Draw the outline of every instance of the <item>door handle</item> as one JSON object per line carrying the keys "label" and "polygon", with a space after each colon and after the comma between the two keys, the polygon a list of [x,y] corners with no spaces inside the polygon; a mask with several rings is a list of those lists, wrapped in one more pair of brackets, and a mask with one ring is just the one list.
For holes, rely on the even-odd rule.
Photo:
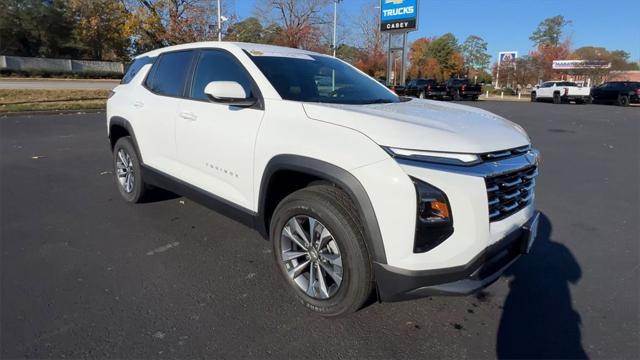
{"label": "door handle", "polygon": [[134,102],[133,106],[136,108],[142,108],[144,105],[144,103],[140,101],[135,101],[137,102]]}
{"label": "door handle", "polygon": [[191,112],[181,112],[180,115],[180,117],[186,120],[194,121],[197,120],[197,115]]}

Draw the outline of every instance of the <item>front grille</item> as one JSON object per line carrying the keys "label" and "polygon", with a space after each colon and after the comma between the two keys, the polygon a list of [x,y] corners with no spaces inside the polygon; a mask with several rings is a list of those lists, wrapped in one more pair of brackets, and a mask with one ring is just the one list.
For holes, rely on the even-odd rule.
{"label": "front grille", "polygon": [[516,171],[491,177],[485,179],[488,197],[489,217],[491,222],[501,220],[515,213],[528,205],[532,202],[534,197],[535,177],[538,175],[537,166],[531,166]]}
{"label": "front grille", "polygon": [[479,154],[483,161],[490,161],[499,160],[507,158],[521,155],[525,153],[532,148],[528,145],[520,147],[501,151]]}

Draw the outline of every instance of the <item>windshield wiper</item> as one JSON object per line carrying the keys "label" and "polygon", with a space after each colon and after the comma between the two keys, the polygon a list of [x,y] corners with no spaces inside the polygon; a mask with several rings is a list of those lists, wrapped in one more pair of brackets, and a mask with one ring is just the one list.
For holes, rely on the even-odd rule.
{"label": "windshield wiper", "polygon": [[393,103],[394,101],[388,99],[384,99],[380,98],[382,99],[376,99],[370,100],[364,103],[365,104],[376,104],[389,103]]}

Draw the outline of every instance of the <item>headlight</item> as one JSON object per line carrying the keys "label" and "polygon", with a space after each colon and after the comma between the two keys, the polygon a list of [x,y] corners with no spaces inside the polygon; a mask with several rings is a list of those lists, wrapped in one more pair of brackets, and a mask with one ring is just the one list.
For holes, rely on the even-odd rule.
{"label": "headlight", "polygon": [[439,152],[416,150],[387,147],[382,148],[393,157],[398,158],[417,161],[422,161],[445,164],[467,166],[479,163],[481,160],[479,156],[475,154],[441,152]]}
{"label": "headlight", "polygon": [[448,238],[453,232],[453,224],[452,215],[449,203],[445,193],[433,186],[417,179],[411,178],[416,189],[417,199],[416,230],[414,244],[414,253],[420,253],[428,251],[434,248]]}

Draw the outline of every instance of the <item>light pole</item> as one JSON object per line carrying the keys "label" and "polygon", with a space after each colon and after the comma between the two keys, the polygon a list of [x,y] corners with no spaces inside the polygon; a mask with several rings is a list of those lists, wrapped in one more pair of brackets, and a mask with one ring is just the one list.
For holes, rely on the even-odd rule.
{"label": "light pole", "polygon": [[336,55],[336,39],[337,19],[337,4],[343,0],[334,0],[334,12],[333,31],[333,40],[332,44],[333,50],[333,57],[337,56]]}
{"label": "light pole", "polygon": [[218,41],[222,41],[221,26],[221,1],[219,0],[217,0],[217,16],[218,34]]}

